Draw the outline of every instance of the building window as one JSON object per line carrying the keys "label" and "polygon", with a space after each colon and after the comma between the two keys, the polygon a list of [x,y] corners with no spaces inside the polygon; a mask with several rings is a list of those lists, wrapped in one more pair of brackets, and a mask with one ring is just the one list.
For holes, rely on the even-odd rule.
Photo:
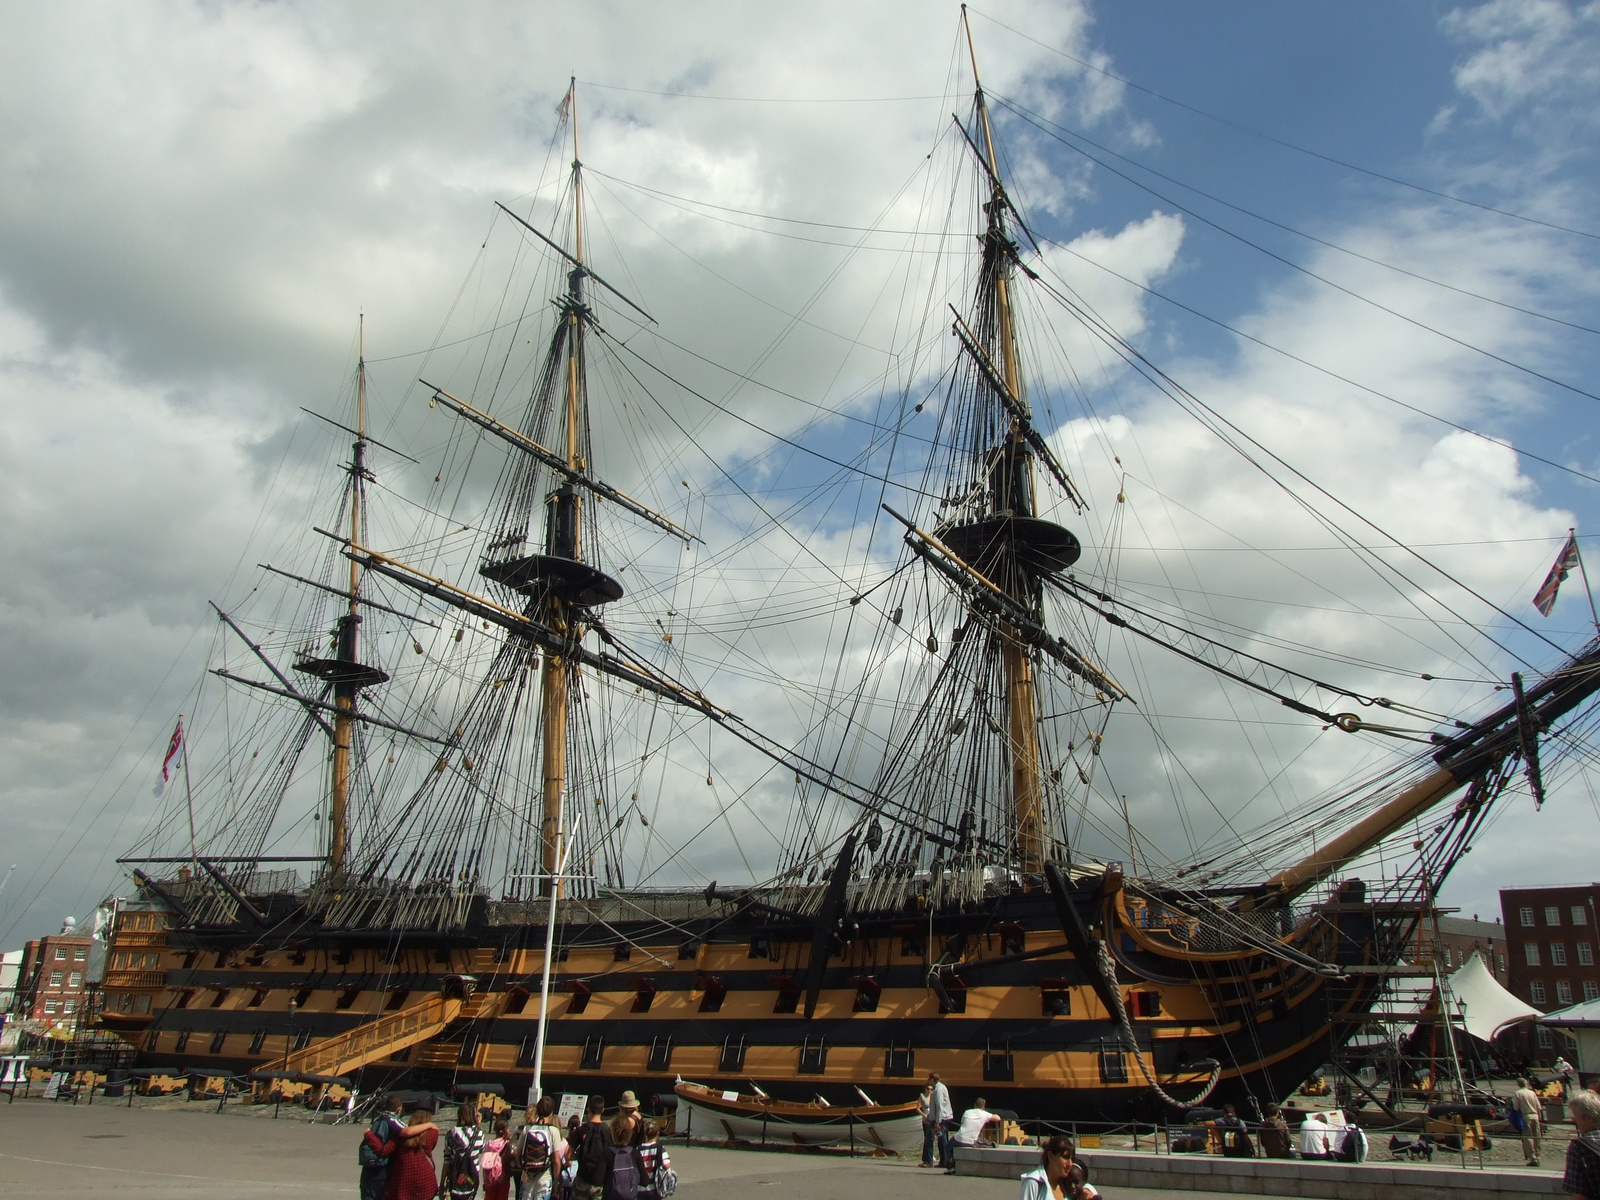
{"label": "building window", "polygon": [[1442,951],[1443,961],[1446,968],[1452,967],[1452,953],[1450,947],[1447,945],[1442,947]]}
{"label": "building window", "polygon": [[46,999],[44,1007],[44,1013],[54,1015],[58,1010],[58,1001],[54,999]]}
{"label": "building window", "polygon": [[1589,966],[1594,964],[1593,952],[1591,943],[1585,942],[1577,942],[1577,958],[1579,965]]}
{"label": "building window", "polygon": [[1535,966],[1541,965],[1538,943],[1524,943],[1525,961],[1526,965]]}
{"label": "building window", "polygon": [[60,971],[53,971],[50,976],[50,981],[49,986],[54,987],[60,987],[63,983],[64,973]]}
{"label": "building window", "polygon": [[1573,994],[1570,982],[1565,980],[1556,981],[1556,994],[1558,1003],[1564,1005],[1570,1005],[1573,1000]]}
{"label": "building window", "polygon": [[63,1003],[63,1013],[70,1015],[75,1011],[75,999],[68,998]]}
{"label": "building window", "polygon": [[148,1015],[151,1010],[151,1005],[152,997],[148,994],[140,994],[135,997],[134,1009],[136,1013],[142,1015]]}
{"label": "building window", "polygon": [[1529,992],[1531,1001],[1537,1005],[1543,1005],[1546,1001],[1546,991],[1543,981],[1532,981],[1529,985]]}
{"label": "building window", "polygon": [[54,953],[54,957],[56,961],[65,961],[67,957],[67,952],[65,947],[56,947]]}
{"label": "building window", "polygon": [[1572,926],[1585,926],[1587,923],[1587,914],[1585,906],[1581,905],[1572,905],[1570,911]]}
{"label": "building window", "polygon": [[1592,980],[1584,980],[1583,985],[1584,1001],[1591,1001],[1600,1000],[1600,982]]}
{"label": "building window", "polygon": [[1544,910],[1545,925],[1555,927],[1560,926],[1560,910],[1558,906],[1547,906]]}
{"label": "building window", "polygon": [[1567,964],[1566,947],[1564,943],[1551,943],[1550,948],[1552,965],[1561,966]]}
{"label": "building window", "polygon": [[1519,921],[1521,926],[1526,927],[1533,927],[1535,923],[1534,918],[1534,910],[1530,907],[1524,907],[1519,909]]}
{"label": "building window", "polygon": [[145,969],[157,969],[160,965],[160,957],[158,953],[148,953],[144,955],[143,962]]}
{"label": "building window", "polygon": [[[85,961],[87,957],[87,952],[86,948],[80,947],[74,949],[73,959],[80,962]],[[1575,908],[1575,912],[1582,911]],[[1582,923],[1576,921],[1574,923]]]}
{"label": "building window", "polygon": [[81,988],[83,980],[82,972],[74,971],[69,974],[69,986],[73,988]]}
{"label": "building window", "polygon": [[1553,1048],[1553,1039],[1550,1030],[1541,1025],[1537,1030],[1537,1041],[1540,1048],[1548,1050]]}
{"label": "building window", "polygon": [[1502,953],[1497,955],[1498,969],[1503,974],[1506,970],[1506,960],[1505,955]]}

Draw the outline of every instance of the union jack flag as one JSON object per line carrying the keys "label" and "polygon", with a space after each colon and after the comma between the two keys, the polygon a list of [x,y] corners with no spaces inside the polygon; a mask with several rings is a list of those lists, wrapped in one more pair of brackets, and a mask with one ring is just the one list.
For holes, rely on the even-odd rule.
{"label": "union jack flag", "polygon": [[183,746],[184,731],[180,714],[170,740],[153,793],[157,797],[162,797],[178,766]]}
{"label": "union jack flag", "polygon": [[1560,585],[1579,564],[1579,552],[1575,532],[1572,532],[1533,600],[1534,605],[1542,615],[1548,617],[1556,601]]}

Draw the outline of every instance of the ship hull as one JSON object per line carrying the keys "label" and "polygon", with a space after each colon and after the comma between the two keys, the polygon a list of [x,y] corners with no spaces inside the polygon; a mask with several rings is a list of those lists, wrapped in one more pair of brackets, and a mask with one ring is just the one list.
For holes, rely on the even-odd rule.
{"label": "ship hull", "polygon": [[[1206,948],[1196,942],[1197,923],[1108,881],[1075,883],[1069,900],[1085,926],[1108,940],[1132,1047],[1091,957],[1075,955],[1064,938],[1062,912],[1044,888],[1018,888],[941,912],[857,911],[818,972],[810,969],[816,921],[746,899],[634,896],[634,920],[574,900],[557,932],[544,1067],[547,1092],[670,1094],[677,1078],[756,1083],[776,1099],[854,1104],[859,1087],[881,1104],[913,1099],[929,1072],[939,1073],[960,1106],[978,1097],[1026,1118],[1161,1121],[1188,1105],[1279,1101],[1325,1062],[1377,996],[1376,977],[1333,979],[1293,960],[1371,966],[1396,939],[1395,916],[1348,897],[1283,925],[1269,948]],[[246,1072],[267,1067],[359,1076],[362,1088],[494,1082],[519,1101],[532,1083],[544,931],[537,923],[492,920],[465,931],[326,930],[279,940],[260,927],[167,930],[163,973],[140,972],[137,983],[151,998],[149,1019],[115,1016],[122,984],[107,976],[107,1013],[147,1066]],[[448,993],[458,997],[427,1021],[411,1014]]]}

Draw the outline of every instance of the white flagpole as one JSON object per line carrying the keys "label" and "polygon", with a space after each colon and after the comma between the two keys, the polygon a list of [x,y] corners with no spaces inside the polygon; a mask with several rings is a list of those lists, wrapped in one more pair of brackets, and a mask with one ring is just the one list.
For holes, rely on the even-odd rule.
{"label": "white flagpole", "polygon": [[1591,609],[1591,614],[1598,634],[1600,634],[1600,612],[1597,612],[1593,593],[1589,583],[1578,540],[1575,537],[1575,527],[1568,530],[1578,561],[1580,572]]}
{"label": "white flagpole", "polygon": [[529,1106],[535,1105],[542,1097],[542,1074],[549,1009],[549,991],[557,913],[557,902],[569,855],[575,838],[569,835],[563,846],[562,853],[551,884],[542,974],[540,1014],[537,1028],[533,1079],[529,1095]]}
{"label": "white flagpole", "polygon": [[198,873],[197,844],[192,795],[192,787],[190,779],[187,750],[187,731],[182,726],[182,714],[178,719],[178,726],[181,732],[180,751],[182,758],[185,781],[186,799],[191,840],[191,858],[196,871]]}

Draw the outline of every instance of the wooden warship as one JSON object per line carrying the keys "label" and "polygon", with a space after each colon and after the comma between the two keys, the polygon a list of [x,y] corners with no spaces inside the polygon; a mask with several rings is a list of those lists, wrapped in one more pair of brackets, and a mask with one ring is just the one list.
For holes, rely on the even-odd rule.
{"label": "wooden warship", "polygon": [[[361,364],[334,583],[293,575],[339,606],[329,654],[305,653],[285,672],[230,614],[221,614],[268,675],[223,671],[231,685],[280,699],[298,722],[296,737],[329,746],[327,839],[310,886],[274,886],[262,844],[129,856],[138,893],[122,905],[110,954],[104,1021],[137,1047],[143,1066],[361,1077],[364,1087],[496,1081],[513,1097],[542,1091],[669,1094],[678,1078],[801,1104],[819,1095],[850,1105],[861,1088],[884,1104],[904,1104],[935,1071],[962,1100],[980,1091],[993,1107],[1053,1118],[1152,1119],[1188,1105],[1277,1101],[1315,1070],[1377,998],[1445,876],[1519,769],[1537,782],[1540,742],[1582,714],[1600,685],[1600,647],[1592,643],[1482,718],[1440,731],[1426,750],[1350,796],[1350,827],[1266,878],[1205,887],[1076,856],[1049,816],[1051,791],[1080,764],[1041,746],[1040,677],[1066,680],[1091,707],[1132,702],[1111,673],[1047,626],[1047,591],[1331,726],[1360,728],[1311,681],[1185,636],[1075,579],[1080,539],[1039,512],[1042,489],[1071,507],[1083,501],[1027,404],[1012,293],[1024,268],[982,84],[963,136],[986,197],[971,304],[955,315],[940,504],[901,516],[905,560],[924,565],[958,615],[948,642],[929,637],[930,686],[893,729],[873,779],[858,781],[768,737],[644,658],[606,627],[605,612],[626,594],[594,545],[594,510],[603,503],[678,539],[688,530],[598,478],[590,434],[587,344],[602,335],[589,294],[597,287],[643,317],[588,265],[575,119],[570,238],[565,247],[516,217],[566,274],[536,385],[522,420],[508,420],[430,384],[431,403],[492,438],[507,454],[473,587],[368,544],[366,366]],[[857,812],[839,837],[809,849],[764,886],[661,889],[599,886],[572,864],[593,859],[604,831],[573,779],[595,780],[576,714],[595,680],[672,704],[744,741]],[[526,888],[491,887],[470,844],[394,834],[353,848],[350,815],[359,739],[379,729],[438,760],[406,805],[469,813],[505,755],[537,746],[537,789],[526,802],[533,836],[508,859]],[[386,715],[363,699],[390,686],[390,673],[363,660],[362,626],[374,577],[406,591],[419,609],[488,630],[497,647],[442,736]],[[1352,862],[1427,817],[1407,876],[1375,887],[1347,873]]]}

